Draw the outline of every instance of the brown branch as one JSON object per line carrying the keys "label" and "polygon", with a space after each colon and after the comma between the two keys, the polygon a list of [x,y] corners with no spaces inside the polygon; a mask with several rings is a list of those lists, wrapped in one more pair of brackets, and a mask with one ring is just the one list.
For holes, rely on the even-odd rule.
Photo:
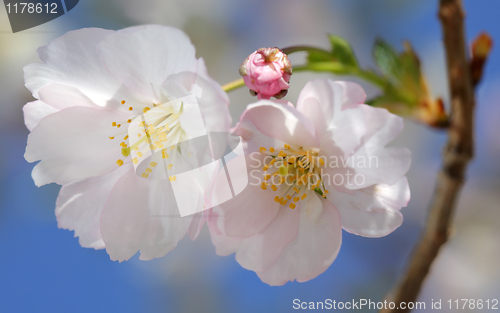
{"label": "brown branch", "polygon": [[[391,301],[396,302],[396,307],[402,302],[412,302],[416,300],[423,283],[442,245],[447,241],[456,201],[464,181],[464,177],[467,166],[473,155],[473,119],[474,101],[473,86],[469,70],[469,64],[466,54],[467,45],[465,39],[463,22],[464,16],[461,0],[440,0],[439,16],[441,20],[444,36],[444,44],[446,52],[449,84],[451,97],[451,122],[448,133],[448,141],[443,154],[443,164],[437,178],[437,183],[425,230],[415,250],[404,277],[395,292]],[[409,310],[387,309],[382,312],[408,312]]]}

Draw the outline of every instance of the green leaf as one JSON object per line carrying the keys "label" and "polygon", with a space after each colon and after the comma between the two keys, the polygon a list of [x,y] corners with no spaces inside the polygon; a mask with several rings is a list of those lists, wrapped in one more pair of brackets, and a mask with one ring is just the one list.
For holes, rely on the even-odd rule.
{"label": "green leaf", "polygon": [[397,81],[401,78],[402,74],[402,65],[398,55],[394,48],[381,39],[377,39],[374,45],[373,50],[373,56],[377,65],[385,76],[394,80]]}
{"label": "green leaf", "polygon": [[308,51],[308,58],[307,56],[308,63],[322,63],[329,62],[336,63],[343,67],[350,68],[357,68],[358,66],[357,60],[353,51],[349,43],[344,39],[340,37],[332,35],[329,35],[329,38],[331,46],[331,51],[316,49]]}
{"label": "green leaf", "polygon": [[384,108],[388,109],[391,113],[401,115],[411,115],[411,106],[405,105],[405,102],[401,101],[397,96],[395,97],[385,94],[378,97],[369,100],[365,103],[371,106]]}
{"label": "green leaf", "polygon": [[408,77],[416,86],[420,86],[421,82],[421,77],[420,62],[418,57],[408,42],[405,45],[405,50],[400,56],[402,68],[405,72]]}
{"label": "green leaf", "polygon": [[323,72],[327,71],[337,75],[351,75],[355,73],[357,69],[358,68],[355,68],[343,65],[342,63],[329,61],[330,62],[318,62],[308,63],[306,66],[307,70],[315,71],[319,72]]}
{"label": "green leaf", "polygon": [[331,53],[334,59],[338,62],[351,67],[358,67],[358,63],[354,53],[350,44],[344,39],[338,36],[332,35],[328,35],[332,49]]}
{"label": "green leaf", "polygon": [[308,54],[307,59],[308,63],[327,62],[334,62],[336,61],[331,53],[327,51],[321,50],[317,49],[319,50],[309,51]]}

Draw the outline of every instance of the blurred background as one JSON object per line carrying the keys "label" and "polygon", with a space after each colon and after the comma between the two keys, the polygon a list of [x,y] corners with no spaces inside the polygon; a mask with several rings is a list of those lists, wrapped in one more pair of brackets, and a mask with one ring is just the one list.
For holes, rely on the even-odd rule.
{"label": "blurred background", "polygon": [[[54,184],[37,189],[31,178],[32,165],[23,159],[28,132],[23,123],[22,106],[33,99],[23,83],[23,65],[38,61],[36,49],[70,30],[86,27],[117,29],[138,24],[155,23],[179,27],[189,35],[197,49],[197,56],[205,58],[211,77],[223,84],[238,78],[238,67],[248,54],[260,47],[306,44],[328,47],[327,32],[343,36],[352,44],[361,63],[366,66],[372,65],[371,46],[378,35],[401,50],[403,40],[410,40],[419,55],[434,94],[448,99],[441,29],[437,17],[437,1],[425,0],[319,0],[313,1],[281,0],[234,1],[228,0],[82,0],[74,9],[55,21],[12,35],[4,6],[0,8],[0,305],[1,312],[293,312],[292,301],[356,300],[363,298],[381,302],[403,271],[405,262],[425,222],[427,207],[433,191],[436,173],[440,165],[440,154],[446,138],[444,133],[406,119],[405,130],[393,145],[409,147],[413,154],[413,163],[408,175],[412,193],[410,205],[402,210],[405,220],[402,226],[389,236],[377,239],[363,238],[344,232],[342,249],[337,259],[325,273],[306,283],[289,283],[281,287],[271,287],[261,282],[255,273],[241,268],[232,257],[220,257],[216,255],[206,229],[195,242],[185,238],[176,249],[165,257],[151,261],[139,261],[138,256],[121,263],[111,261],[105,251],[81,248],[72,231],[57,229],[54,209],[59,187]],[[477,90],[476,157],[472,162],[454,221],[453,237],[441,252],[430,273],[420,297],[430,312],[430,300],[442,299],[444,305],[448,299],[500,299],[500,162],[500,48],[494,46],[481,84]],[[496,0],[463,0],[467,14],[466,30],[469,41],[484,30],[498,43],[500,36],[498,20],[500,2]],[[235,121],[247,105],[255,100],[245,88],[231,93],[231,113]],[[323,74],[296,73],[292,78],[288,100],[295,102],[301,89],[309,79],[334,76]],[[369,96],[377,92],[372,86],[362,83]],[[303,56],[293,54],[292,63],[301,64]]]}

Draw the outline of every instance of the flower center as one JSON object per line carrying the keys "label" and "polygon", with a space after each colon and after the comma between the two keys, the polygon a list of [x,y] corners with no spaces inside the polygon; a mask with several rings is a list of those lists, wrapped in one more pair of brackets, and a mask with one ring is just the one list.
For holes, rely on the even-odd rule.
{"label": "flower center", "polygon": [[[176,149],[175,144],[185,139],[185,133],[180,124],[179,119],[183,112],[183,102],[178,103],[172,101],[162,104],[153,104],[153,108],[145,107],[142,113],[122,123],[113,122],[111,126],[119,128],[124,124],[129,124],[123,132],[109,138],[112,140],[116,137],[127,133],[120,144],[121,154],[126,158],[130,157],[135,167],[156,153],[160,153],[163,159],[169,159],[168,148],[171,150]],[[151,174],[157,162],[151,161],[148,167],[146,167],[140,177],[147,178]],[[118,166],[122,166],[125,162],[121,159],[116,161]],[[171,181],[175,180],[175,176],[168,177]],[[133,111],[134,107],[129,107],[129,111]],[[167,169],[171,168],[173,164],[169,164]],[[120,101],[124,105],[125,101]]]}
{"label": "flower center", "polygon": [[306,199],[308,190],[312,190],[325,198],[329,192],[325,188],[322,180],[321,171],[322,167],[326,164],[324,157],[319,157],[319,149],[313,148],[305,151],[302,147],[294,147],[286,143],[282,149],[260,147],[260,153],[266,155],[263,169],[264,173],[264,181],[261,185],[262,190],[267,190],[269,186],[273,192],[277,193],[274,200],[282,205],[288,204],[291,209],[295,208],[298,201]]}

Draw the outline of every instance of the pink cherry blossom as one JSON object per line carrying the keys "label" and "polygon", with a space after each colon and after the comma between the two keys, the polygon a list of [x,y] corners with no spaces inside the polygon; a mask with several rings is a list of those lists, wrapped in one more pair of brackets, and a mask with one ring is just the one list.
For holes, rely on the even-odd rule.
{"label": "pink cherry blossom", "polygon": [[[142,176],[134,167],[141,152],[138,146],[132,145],[128,130],[133,120],[151,111],[156,119],[149,124],[163,128],[142,137],[159,141],[154,143],[155,149],[161,148],[160,158],[175,160],[184,156],[180,149],[173,149],[178,141],[187,138],[200,128],[200,122],[194,122],[186,104],[180,109],[171,104],[173,99],[195,96],[206,132],[226,132],[231,124],[226,93],[208,76],[203,59],[196,59],[194,47],[182,31],[164,26],[147,25],[115,31],[91,28],[68,32],[37,51],[42,62],[25,66],[25,84],[37,100],[24,106],[25,122],[30,132],[25,157],[29,162],[40,161],[33,170],[32,176],[37,186],[55,182],[62,185],[56,205],[56,214],[59,227],[74,230],[82,246],[106,250],[113,260],[127,260],[140,250],[140,259],[150,259],[166,255],[188,232],[191,238],[197,237],[204,220],[202,214],[180,218],[168,179],[144,179],[158,168],[152,161]],[[184,186],[194,203],[203,208],[205,200],[205,182],[194,180]]]}
{"label": "pink cherry blossom", "polygon": [[[297,107],[267,100],[262,100],[249,106],[240,119],[234,131],[245,141],[247,169],[228,162],[228,171],[250,176],[249,185],[239,196],[213,209],[209,221],[212,240],[219,255],[236,254],[236,260],[245,268],[256,272],[261,280],[271,285],[279,285],[295,280],[302,282],[312,279],[326,270],[336,258],[341,245],[342,229],[351,233],[368,237],[378,237],[387,235],[401,225],[403,218],[399,210],[407,204],[411,195],[405,175],[411,162],[409,149],[386,147],[403,129],[403,119],[385,110],[364,105],[365,93],[358,84],[325,80],[316,80],[308,83],[299,96]],[[378,161],[370,166],[360,164],[360,160],[374,160]]]}
{"label": "pink cherry blossom", "polygon": [[286,94],[289,87],[289,83],[292,72],[291,64],[286,55],[279,48],[261,48],[254,52],[244,61],[240,67],[240,74],[243,78],[246,85],[250,90],[253,95],[257,95],[258,99],[269,99],[274,96],[279,99],[283,98]]}

